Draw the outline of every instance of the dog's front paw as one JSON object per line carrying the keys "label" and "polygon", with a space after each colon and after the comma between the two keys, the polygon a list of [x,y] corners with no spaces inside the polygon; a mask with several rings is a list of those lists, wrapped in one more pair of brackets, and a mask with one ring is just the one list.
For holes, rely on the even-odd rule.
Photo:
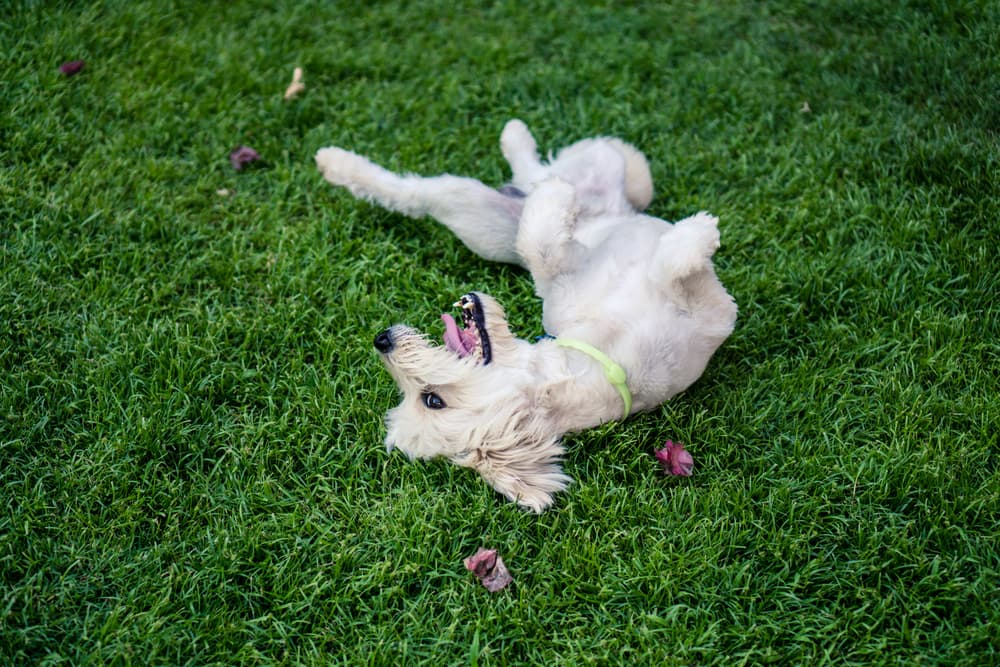
{"label": "dog's front paw", "polygon": [[675,232],[680,232],[692,246],[699,249],[704,256],[711,257],[720,246],[720,233],[718,227],[718,218],[704,211],[702,211],[694,215],[679,221],[674,226]]}
{"label": "dog's front paw", "polygon": [[328,147],[318,150],[315,156],[316,164],[324,177],[330,184],[351,188],[364,181],[364,173],[371,169],[372,165],[366,158],[349,151],[336,147]]}
{"label": "dog's front paw", "polygon": [[653,264],[657,269],[660,282],[684,278],[711,265],[711,258],[720,245],[720,238],[717,218],[705,212],[700,213],[675,223],[672,228],[661,236],[658,249]]}
{"label": "dog's front paw", "polygon": [[511,471],[504,471],[487,479],[496,490],[522,507],[536,513],[540,513],[552,506],[555,500],[555,494],[565,489],[572,482],[571,478],[563,473],[558,465],[549,464],[535,470],[523,469],[510,475]]}
{"label": "dog's front paw", "polygon": [[516,497],[516,501],[519,506],[532,512],[539,514],[551,507],[554,502],[554,494],[538,491],[533,491]]}
{"label": "dog's front paw", "polygon": [[[526,220],[532,220],[534,225],[572,228],[577,214],[576,197],[576,191],[573,185],[556,177],[552,177],[538,184],[533,192],[528,196],[522,216]],[[549,233],[553,238],[557,235],[558,231],[554,229]]]}
{"label": "dog's front paw", "polygon": [[519,478],[495,480],[493,484],[494,489],[504,495],[507,499],[517,503],[521,507],[535,513],[541,513],[552,506],[555,501],[555,494],[565,489],[571,481],[569,477],[559,472],[554,472],[550,478],[544,480],[542,475],[533,475],[534,479],[526,480]]}

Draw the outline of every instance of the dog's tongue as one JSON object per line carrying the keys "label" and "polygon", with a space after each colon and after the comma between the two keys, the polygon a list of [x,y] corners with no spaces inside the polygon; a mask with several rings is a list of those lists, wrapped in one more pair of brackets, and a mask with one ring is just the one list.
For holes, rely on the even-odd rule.
{"label": "dog's tongue", "polygon": [[449,314],[442,314],[441,318],[445,325],[445,330],[443,338],[446,348],[462,357],[468,356],[473,350],[475,346],[475,335],[465,329],[459,327],[453,317]]}

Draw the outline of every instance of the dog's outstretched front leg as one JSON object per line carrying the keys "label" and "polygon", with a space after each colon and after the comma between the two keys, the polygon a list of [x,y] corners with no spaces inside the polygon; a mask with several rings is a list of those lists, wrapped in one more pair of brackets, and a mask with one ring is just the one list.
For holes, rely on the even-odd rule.
{"label": "dog's outstretched front leg", "polygon": [[329,147],[318,150],[315,160],[325,179],[332,184],[345,187],[356,197],[370,201],[390,210],[415,218],[431,216],[446,226],[472,251],[488,260],[521,264],[515,245],[523,199],[506,196],[474,179],[445,175],[430,177],[396,174],[355,153],[336,147]]}
{"label": "dog's outstretched front leg", "polygon": [[534,278],[537,290],[541,293],[547,283],[560,274],[573,271],[584,248],[573,236],[577,220],[576,193],[573,186],[559,178],[550,178],[539,184],[528,197],[525,203],[517,238],[517,251]]}

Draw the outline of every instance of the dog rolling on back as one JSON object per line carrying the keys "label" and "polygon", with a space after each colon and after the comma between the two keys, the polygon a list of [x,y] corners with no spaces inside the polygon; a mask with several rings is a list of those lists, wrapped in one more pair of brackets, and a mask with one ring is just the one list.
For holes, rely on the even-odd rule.
{"label": "dog rolling on back", "polygon": [[719,245],[717,218],[702,212],[673,224],[641,213],[652,200],[653,186],[646,158],[632,146],[615,138],[588,138],[563,149],[549,162],[540,160],[535,140],[523,122],[514,119],[505,126],[499,143],[512,171],[511,183],[496,190],[474,179],[449,175],[426,177],[393,173],[352,152],[333,147],[318,150],[315,161],[326,180],[378,205],[414,218],[431,216],[449,228],[471,250],[486,259],[517,264],[529,270],[543,305],[543,327],[551,337],[531,342],[513,337],[499,302],[484,293],[472,292],[459,298],[460,320],[444,314],[444,345],[436,345],[416,329],[397,324],[377,334],[374,345],[402,393],[402,403],[387,414],[386,446],[418,459],[442,457],[475,470],[500,493],[524,507],[540,513],[571,480],[561,470],[562,436],[658,406],[699,379],[714,352],[734,329],[737,307],[715,275],[711,259]]}

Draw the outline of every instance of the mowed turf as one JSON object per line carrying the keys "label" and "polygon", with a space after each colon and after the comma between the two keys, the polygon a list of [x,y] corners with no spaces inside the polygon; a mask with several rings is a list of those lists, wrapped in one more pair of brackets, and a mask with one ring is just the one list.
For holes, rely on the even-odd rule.
{"label": "mowed turf", "polygon": [[[998,242],[1000,238],[1000,12],[995,2],[913,1],[603,3],[303,2],[13,2],[0,18],[0,660],[3,664],[312,665],[982,665],[1000,664],[1000,550]],[[722,218],[717,271],[740,305],[739,326],[696,385],[658,410],[568,438],[565,468],[576,483],[541,517],[504,502],[473,473],[441,462],[412,463],[384,451],[382,417],[397,391],[370,346],[374,332],[397,321],[440,334],[439,316],[464,290],[487,290],[505,304],[517,335],[540,335],[540,307],[525,271],[480,260],[440,227],[385,212],[326,186],[312,163],[319,146],[343,145],[400,171],[467,173],[499,186],[507,176],[496,138],[511,116],[529,123],[545,152],[595,133],[621,136],[649,155],[657,190],[651,213],[672,220],[706,208]],[[479,546],[497,547],[515,577],[514,587],[491,595],[461,565]],[[651,453],[666,439],[683,442],[696,459],[693,478],[666,478]],[[227,156],[238,144],[254,147],[264,162],[236,173]],[[306,91],[292,102],[281,99],[295,66],[304,67]],[[85,59],[83,72],[66,78],[58,66]]]}

